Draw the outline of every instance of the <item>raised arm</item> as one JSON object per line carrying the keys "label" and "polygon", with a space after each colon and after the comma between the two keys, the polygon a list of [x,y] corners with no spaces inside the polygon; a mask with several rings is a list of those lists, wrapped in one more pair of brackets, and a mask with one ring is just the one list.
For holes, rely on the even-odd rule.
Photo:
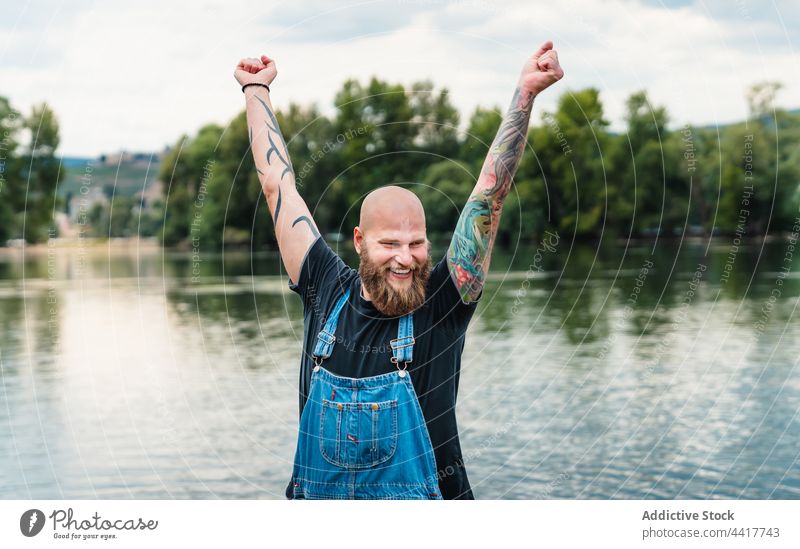
{"label": "raised arm", "polygon": [[447,255],[448,267],[464,303],[476,301],[483,288],[499,223],[503,205],[524,150],[532,106],[536,95],[563,77],[564,73],[559,64],[552,42],[547,41],[525,63],[509,109],[506,114],[486,158],[476,184],[459,218]]}
{"label": "raised arm", "polygon": [[[294,172],[286,145],[273,110],[268,89],[262,86],[252,85],[244,89],[248,130],[257,173],[273,220],[282,259],[288,275],[293,282],[297,284],[304,255],[320,234],[304,201],[297,191]],[[234,75],[237,81],[243,86],[250,83],[270,85],[277,75],[275,61],[263,55],[260,59],[252,58],[242,59],[237,66]]]}

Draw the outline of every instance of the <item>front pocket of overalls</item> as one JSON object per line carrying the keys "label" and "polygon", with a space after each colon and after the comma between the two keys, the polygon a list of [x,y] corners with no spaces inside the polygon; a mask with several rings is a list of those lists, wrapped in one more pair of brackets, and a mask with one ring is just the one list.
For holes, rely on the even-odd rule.
{"label": "front pocket of overalls", "polygon": [[320,451],[324,459],[331,464],[342,468],[357,469],[373,467],[390,459],[397,449],[397,401],[348,403],[331,401],[323,399],[320,423]]}

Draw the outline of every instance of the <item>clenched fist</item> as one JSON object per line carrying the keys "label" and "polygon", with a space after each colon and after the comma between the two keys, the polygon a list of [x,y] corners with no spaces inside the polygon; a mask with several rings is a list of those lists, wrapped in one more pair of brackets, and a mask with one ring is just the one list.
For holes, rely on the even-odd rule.
{"label": "clenched fist", "polygon": [[553,43],[547,40],[526,62],[521,73],[519,86],[522,90],[530,92],[536,95],[553,84],[564,76],[564,72],[561,67],[558,60],[557,53],[553,48]]}
{"label": "clenched fist", "polygon": [[274,61],[265,55],[261,55],[260,59],[254,58],[243,58],[235,68],[234,76],[241,86],[250,83],[271,84],[277,75],[277,69]]}

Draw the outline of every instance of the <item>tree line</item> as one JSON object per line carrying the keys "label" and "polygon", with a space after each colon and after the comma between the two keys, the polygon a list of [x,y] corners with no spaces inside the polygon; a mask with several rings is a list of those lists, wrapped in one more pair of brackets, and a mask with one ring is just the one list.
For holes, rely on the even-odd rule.
{"label": "tree line", "polygon": [[[537,239],[549,229],[580,238],[598,238],[602,233],[628,237],[709,233],[751,235],[790,230],[800,207],[800,115],[774,108],[775,82],[756,85],[747,93],[751,113],[746,121],[719,128],[686,126],[670,130],[666,107],[652,105],[645,91],[634,92],[626,101],[625,133],[611,133],[598,90],[591,88],[561,94],[554,112],[542,112],[529,133],[528,146],[505,206],[498,241],[502,244]],[[460,119],[446,89],[435,89],[431,81],[416,82],[410,89],[374,78],[365,84],[349,79],[335,95],[336,114],[328,118],[315,106],[290,105],[276,113],[293,161],[298,186],[322,232],[348,236],[358,221],[360,202],[367,193],[380,185],[401,184],[418,194],[426,208],[428,232],[434,236],[449,236],[473,187],[502,118],[503,108],[477,108],[471,115],[463,132],[458,131]],[[193,136],[182,136],[162,163],[161,178],[170,188],[163,234],[164,244],[174,244],[195,237],[196,242],[217,246],[222,242],[258,244],[273,241],[272,227],[250,153],[246,119],[243,111],[225,127],[209,124]]]}
{"label": "tree line", "polygon": [[25,115],[13,108],[7,98],[0,96],[0,245],[13,238],[23,238],[30,242],[39,242],[56,235],[53,219],[56,202],[56,190],[63,175],[60,169],[60,159],[55,155],[60,139],[58,122],[52,109],[45,103],[33,106],[30,113]]}
{"label": "tree line", "polygon": [[[611,132],[597,88],[563,92],[553,113],[534,110],[534,123],[528,135],[528,146],[507,199],[498,236],[499,245],[538,239],[547,229],[578,238],[700,234],[760,235],[791,230],[800,206],[800,113],[774,108],[779,83],[764,82],[746,92],[750,115],[742,122],[721,127],[671,127],[666,107],[653,105],[644,90],[632,94],[625,103],[625,131]],[[323,234],[348,236],[357,222],[361,198],[379,185],[400,184],[417,193],[425,206],[430,239],[449,236],[476,180],[506,109],[477,107],[460,132],[460,114],[452,104],[447,89],[436,89],[431,81],[416,82],[410,89],[372,77],[368,83],[348,79],[334,96],[335,112],[326,117],[316,105],[305,106],[292,103],[276,112],[294,167],[298,187]],[[103,226],[96,232],[116,236],[122,218],[146,234],[157,234],[163,244],[216,250],[223,244],[259,247],[274,244],[274,232],[251,155],[244,110],[224,126],[209,123],[193,135],[182,135],[162,160],[159,175],[166,197],[145,213],[131,200],[119,200],[106,215],[93,215],[89,221]],[[18,182],[34,175],[38,194],[26,198],[28,207],[58,185],[50,163],[58,138],[57,125],[48,109],[50,133],[44,132],[49,146],[18,160]],[[25,195],[19,182],[0,205],[19,217]],[[30,226],[46,225],[47,198]]]}

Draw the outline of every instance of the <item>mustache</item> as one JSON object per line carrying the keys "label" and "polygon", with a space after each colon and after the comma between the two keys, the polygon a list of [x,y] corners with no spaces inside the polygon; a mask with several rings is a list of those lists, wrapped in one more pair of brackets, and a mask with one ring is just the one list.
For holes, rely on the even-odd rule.
{"label": "mustache", "polygon": [[[387,264],[378,266],[370,260],[368,251],[365,247],[360,255],[359,270],[362,283],[371,296],[374,307],[386,316],[399,316],[407,313],[423,305],[426,298],[426,287],[432,266],[430,255],[422,262],[413,261],[411,265],[400,267]],[[409,269],[411,274],[409,287],[403,290],[395,289],[389,278],[389,271],[394,268]]]}
{"label": "mustache", "polygon": [[[419,263],[415,263],[414,265],[405,267],[401,267],[398,269],[408,269],[413,272],[418,271],[422,269],[423,265]],[[397,268],[389,266],[390,267],[383,267],[382,270],[387,271],[394,269],[392,268],[397,269]]]}

